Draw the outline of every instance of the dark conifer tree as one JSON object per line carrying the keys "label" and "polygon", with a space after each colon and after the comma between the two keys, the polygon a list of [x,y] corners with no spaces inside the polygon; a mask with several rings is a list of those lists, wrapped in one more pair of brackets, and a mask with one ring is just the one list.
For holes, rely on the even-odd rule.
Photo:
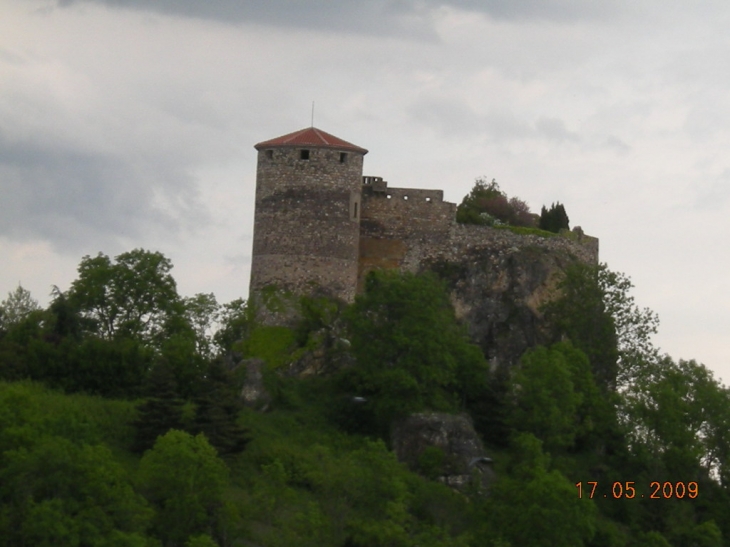
{"label": "dark conifer tree", "polygon": [[82,337],[82,320],[78,310],[72,305],[67,296],[58,287],[54,286],[52,293],[53,298],[49,310],[55,319],[52,326],[51,335],[57,341],[63,338],[69,337],[75,340],[80,340]]}
{"label": "dark conifer tree", "polygon": [[139,416],[134,423],[135,431],[135,437],[133,451],[140,453],[152,448],[158,436],[163,435],[171,429],[183,429],[182,414],[183,400],[180,398],[173,373],[166,365],[161,363],[155,366],[150,372],[146,388],[148,399],[138,407]]}
{"label": "dark conifer tree", "polygon": [[500,368],[491,374],[485,388],[478,397],[469,402],[468,409],[477,430],[485,442],[494,447],[506,448],[509,444],[510,430],[508,423],[508,416],[510,409],[508,400],[509,394],[509,373],[506,368]]}
{"label": "dark conifer tree", "polygon": [[542,206],[539,224],[540,229],[557,233],[562,229],[569,229],[569,219],[563,205],[558,202],[552,204],[549,210]]}
{"label": "dark conifer tree", "polygon": [[215,361],[210,365],[206,378],[202,383],[200,392],[196,399],[197,409],[193,429],[193,434],[204,433],[211,445],[215,447],[221,455],[237,453],[243,451],[249,440],[248,432],[237,423],[238,416],[242,407],[229,373],[225,369],[220,362]]}

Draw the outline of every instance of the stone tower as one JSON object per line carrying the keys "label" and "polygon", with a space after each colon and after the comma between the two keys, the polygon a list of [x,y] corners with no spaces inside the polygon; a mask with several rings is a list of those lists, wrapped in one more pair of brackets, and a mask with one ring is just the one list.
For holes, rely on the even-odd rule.
{"label": "stone tower", "polygon": [[366,150],[313,127],[256,144],[258,156],[250,294],[254,295],[270,285],[299,294],[323,293],[349,301],[353,301],[357,284],[363,160]]}

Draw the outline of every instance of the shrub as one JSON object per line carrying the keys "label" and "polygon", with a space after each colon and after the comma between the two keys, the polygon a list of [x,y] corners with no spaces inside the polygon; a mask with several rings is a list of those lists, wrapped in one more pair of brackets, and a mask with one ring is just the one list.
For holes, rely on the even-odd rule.
{"label": "shrub", "polygon": [[529,207],[524,200],[514,197],[510,198],[500,189],[498,184],[494,179],[488,184],[484,178],[478,178],[470,193],[463,199],[457,210],[457,222],[468,224],[491,225],[505,224],[515,226],[535,227],[536,215],[530,213]]}

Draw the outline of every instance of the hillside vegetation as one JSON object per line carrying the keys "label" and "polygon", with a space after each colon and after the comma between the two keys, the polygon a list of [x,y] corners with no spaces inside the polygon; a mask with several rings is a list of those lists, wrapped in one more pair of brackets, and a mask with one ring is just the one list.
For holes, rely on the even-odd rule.
{"label": "hillside vegetation", "polygon": [[[566,271],[557,297],[542,310],[552,344],[532,348],[510,367],[493,370],[456,319],[443,282],[434,275],[371,273],[361,296],[350,306],[324,299],[299,299],[274,293],[268,302],[296,308],[298,321],[285,328],[260,325],[254,304],[238,301],[219,306],[213,294],[179,297],[168,260],[160,253],[136,250],[115,257],[85,257],[68,292],[55,291],[50,307],[42,310],[20,286],[0,306],[0,546],[304,546],[331,547],[554,546],[730,546],[729,500],[730,394],[703,365],[660,355],[650,342],[658,324],[654,313],[634,306],[629,279],[604,267],[573,266]],[[459,492],[438,481],[447,454],[427,450],[412,469],[399,462],[391,449],[391,425],[397,420],[422,411],[468,414],[495,464],[497,480],[486,490],[477,483]],[[244,408],[240,396],[246,369],[239,360],[262,359],[267,402]]]}

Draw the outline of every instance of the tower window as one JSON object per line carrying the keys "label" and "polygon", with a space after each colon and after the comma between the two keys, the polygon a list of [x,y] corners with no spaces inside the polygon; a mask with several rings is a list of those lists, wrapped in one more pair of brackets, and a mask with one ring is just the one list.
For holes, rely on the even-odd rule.
{"label": "tower window", "polygon": [[310,151],[307,149],[302,149],[304,150],[300,150],[300,159],[303,160],[309,160],[310,158]]}
{"label": "tower window", "polygon": [[267,159],[272,160],[273,158],[273,150],[266,150],[266,155]]}
{"label": "tower window", "polygon": [[347,153],[341,152],[339,155],[339,159],[340,163],[346,163],[348,154]]}
{"label": "tower window", "polygon": [[358,217],[358,202],[354,202],[353,217],[353,219],[357,219]]}

